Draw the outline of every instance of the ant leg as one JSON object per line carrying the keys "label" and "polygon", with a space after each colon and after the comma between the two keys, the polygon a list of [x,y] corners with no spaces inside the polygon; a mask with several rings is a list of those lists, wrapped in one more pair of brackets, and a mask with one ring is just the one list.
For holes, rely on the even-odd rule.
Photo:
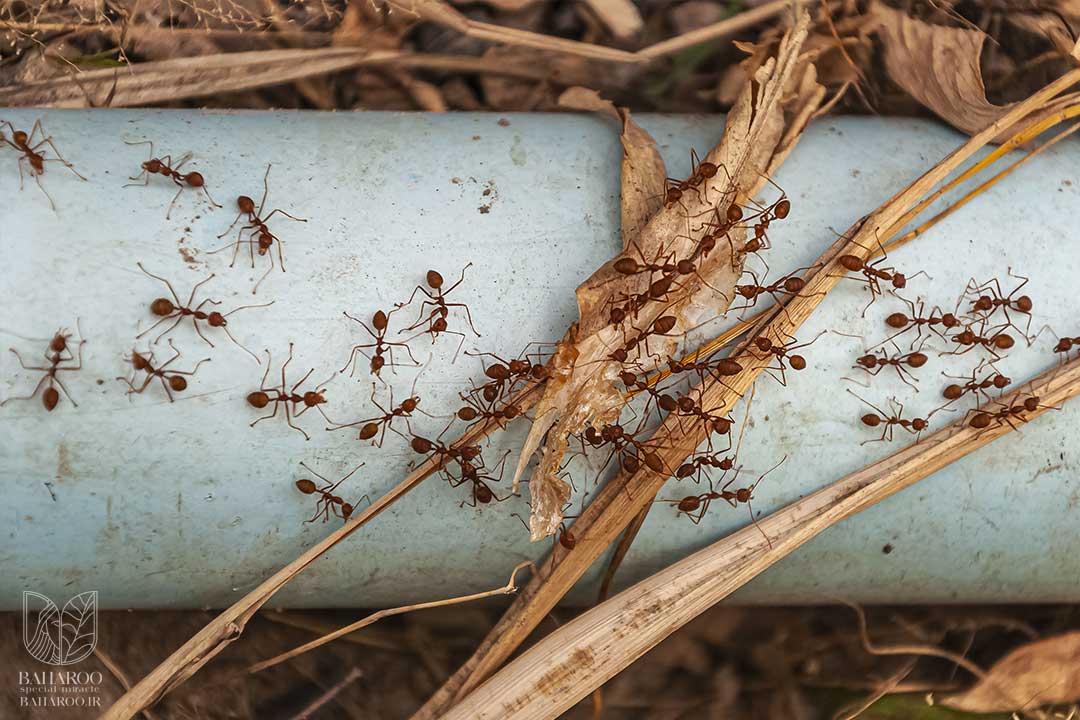
{"label": "ant leg", "polygon": [[48,144],[55,154],[57,159],[74,174],[80,179],[87,182],[87,178],[79,173],[70,162],[66,161],[53,143],[51,136],[42,141],[35,147],[40,147],[41,144]]}
{"label": "ant leg", "polygon": [[279,259],[279,265],[283,273],[285,273],[284,261],[283,259],[282,248],[283,244],[280,239],[275,237]]}
{"label": "ant leg", "polygon": [[256,213],[256,216],[261,216],[268,194],[268,177],[272,164],[268,164],[267,168],[264,174],[264,192]]}
{"label": "ant leg", "polygon": [[222,208],[223,206],[215,202],[212,197],[209,193],[205,185],[203,185],[202,188],[203,191],[211,205],[218,208]]}
{"label": "ant leg", "polygon": [[26,400],[34,398],[43,384],[51,375],[46,374],[41,377],[33,392],[26,396],[16,396],[5,399],[0,405],[1,406],[5,405],[12,400]]}
{"label": "ant leg", "polygon": [[194,315],[192,315],[192,322],[195,329],[197,333],[211,348],[215,347],[213,343],[204,335],[199,325],[198,321]]}
{"label": "ant leg", "polygon": [[228,329],[227,326],[222,326],[222,329],[232,342],[237,346],[249,354],[259,365],[261,362],[257,356],[249,349],[238,342]]}
{"label": "ant leg", "polygon": [[[258,289],[261,284],[270,274],[274,268],[273,257],[272,252],[267,252],[267,256],[269,261],[269,265],[266,271],[256,283],[252,291],[252,295],[256,294]],[[278,244],[280,249],[280,241]],[[253,244],[252,247],[252,252],[253,254]],[[251,257],[254,258],[254,253]],[[254,266],[254,259],[253,261],[253,268]]]}
{"label": "ant leg", "polygon": [[289,408],[286,403],[284,410],[286,421],[288,425],[302,434],[306,438],[304,439],[310,441],[310,436],[302,429],[294,424],[292,421],[292,416]]}
{"label": "ant leg", "polygon": [[177,306],[182,304],[171,283],[163,277],[155,275],[146,270],[144,266],[142,266],[141,262],[137,262],[137,265],[142,272],[150,277],[158,280],[167,286]]}
{"label": "ant leg", "polygon": [[140,186],[147,186],[149,182],[149,172],[144,169],[140,175],[135,176],[131,176],[127,179],[135,181],[139,180],[140,178],[144,180],[142,183],[134,182],[123,185],[123,187]]}
{"label": "ant leg", "polygon": [[[303,222],[307,223],[307,219],[297,217],[290,214],[280,209],[273,209],[266,217],[261,218],[264,223],[268,221],[270,218],[279,213],[295,221]],[[260,214],[261,212],[261,205],[260,207]]]}
{"label": "ant leg", "polygon": [[167,220],[170,218],[171,212],[176,202],[184,190],[185,189],[183,184],[178,182],[174,177],[173,182],[180,186],[178,190],[174,196],[168,207],[166,215]]}
{"label": "ant leg", "polygon": [[[311,368],[291,389],[289,394],[294,394],[299,386],[302,385],[313,372],[315,368]],[[283,388],[284,386],[284,379],[283,381]]]}
{"label": "ant leg", "polygon": [[214,272],[206,278],[198,283],[193,287],[186,306],[190,307],[193,302],[199,288],[203,285],[211,280],[215,277]]}
{"label": "ant leg", "polygon": [[136,336],[136,339],[140,338],[148,333],[162,323],[170,319],[175,317],[175,322],[165,330],[155,337],[153,341],[155,345],[161,338],[169,333],[182,321],[184,316],[178,312],[177,314],[167,316],[163,318],[146,330]]}
{"label": "ant leg", "polygon": [[[21,365],[24,369],[47,372],[52,368],[47,367],[27,366],[18,352],[18,351],[13,348],[9,348],[10,352],[15,354]],[[48,360],[48,355],[46,350],[46,357]]]}
{"label": "ant leg", "polygon": [[[427,289],[420,285],[417,285],[407,301],[403,303],[395,303],[395,310],[403,308],[411,304],[413,301],[417,292],[423,292],[429,299],[433,301],[436,299]],[[415,325],[407,329],[413,329],[417,325]],[[421,309],[421,318],[423,314],[423,309]]]}
{"label": "ant leg", "polygon": [[52,380],[57,384],[67,397],[72,403],[74,407],[78,407],[77,401],[75,402],[70,393],[66,387],[61,380],[57,376],[53,375]]}
{"label": "ant leg", "polygon": [[471,314],[467,305],[463,303],[446,303],[444,307],[460,307],[464,309],[470,326],[472,330],[477,337],[481,337],[481,334],[476,330],[471,317]]}
{"label": "ant leg", "polygon": [[[55,204],[51,196],[45,189],[41,183],[40,174],[33,174],[36,183],[39,188],[47,198],[50,203],[51,209],[55,212],[56,208]],[[20,173],[20,180],[21,178],[21,171]]]}
{"label": "ant leg", "polygon": [[278,411],[278,408],[281,403],[276,400],[273,400],[274,406],[272,413],[268,415],[259,418],[248,425],[253,427],[260,422],[266,419],[271,419],[275,417]]}

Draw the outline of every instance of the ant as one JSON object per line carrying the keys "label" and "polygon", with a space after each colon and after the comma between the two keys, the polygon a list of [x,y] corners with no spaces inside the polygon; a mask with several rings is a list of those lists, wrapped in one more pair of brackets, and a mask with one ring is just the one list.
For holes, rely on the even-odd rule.
{"label": "ant", "polygon": [[392,369],[397,365],[394,361],[392,351],[394,347],[404,348],[416,367],[420,366],[406,343],[385,341],[389,318],[398,308],[388,313],[378,309],[371,318],[372,328],[359,319],[343,312],[346,317],[361,325],[371,336],[374,342],[354,346],[350,354],[350,358],[339,372],[343,373],[350,365],[354,366],[351,374],[355,374],[355,361],[357,353],[367,355],[361,351],[367,348],[374,348],[374,352],[370,357],[370,370],[373,375],[380,376],[380,372],[387,364],[386,356],[389,356],[389,365]]}
{"label": "ant", "polygon": [[[268,176],[272,165],[268,164],[264,178],[264,193],[257,209],[251,197],[244,195],[238,196],[237,205],[239,212],[231,225],[218,238],[226,236],[243,216],[247,215],[247,225],[240,227],[234,247],[234,254],[229,266],[233,268],[241,244],[248,243],[252,267],[254,270],[256,246],[258,255],[268,257],[269,267],[253,288],[252,294],[256,293],[259,286],[274,268],[273,254],[269,251],[277,240],[277,252],[282,273],[285,272],[281,240],[269,230],[267,223],[275,214],[279,213],[293,220],[307,223],[306,219],[300,218],[276,208],[263,217],[263,213],[268,193]],[[245,230],[253,231],[247,240],[242,239]],[[229,245],[209,252],[214,253],[227,249]]]}
{"label": "ant", "polygon": [[[551,561],[553,568],[557,547],[561,547],[568,552],[576,548],[577,539],[572,527],[567,528],[566,521],[578,519],[584,511],[585,503],[588,493],[584,492],[581,499],[581,509],[577,515],[568,515],[564,513],[574,505],[572,500],[562,507],[563,514],[556,534],[553,538],[553,545]],[[511,515],[519,519],[528,532],[531,529],[519,513],[511,513]],[[573,479],[569,478],[571,486],[574,487]]]}
{"label": "ant", "polygon": [[658,453],[652,450],[643,442],[636,439],[636,434],[627,433],[623,426],[617,422],[603,425],[598,432],[594,426],[587,426],[581,436],[583,448],[586,442],[595,449],[611,444],[613,448],[607,459],[601,465],[601,472],[616,454],[620,454],[620,463],[623,470],[630,475],[635,474],[640,469],[642,461],[653,472],[664,472],[664,465]]}
{"label": "ant", "polygon": [[191,371],[184,372],[175,370],[166,372],[166,368],[174,361],[179,358],[181,354],[170,339],[169,344],[174,352],[174,356],[158,367],[153,367],[153,352],[148,352],[147,356],[133,350],[130,360],[136,373],[143,370],[146,374],[141,386],[136,387],[132,380],[121,377],[115,378],[119,381],[125,382],[130,388],[128,394],[141,394],[156,377],[160,380],[170,402],[174,401],[172,391],[181,392],[187,389],[188,383],[185,376],[193,376],[202,364],[211,360],[207,358],[199,361]]}
{"label": "ant", "polygon": [[[730,430],[734,422],[731,418],[721,415],[717,415],[710,411],[706,411],[701,405],[700,397],[697,401],[688,395],[680,395],[674,401],[674,410],[680,415],[686,417],[698,417],[712,432],[729,436],[729,445],[725,452],[730,448]],[[662,398],[671,398],[667,394]]]}
{"label": "ant", "polygon": [[890,399],[890,407],[897,408],[891,416],[848,389],[847,391],[875,410],[877,414],[871,413],[864,414],[860,419],[863,424],[869,427],[874,428],[884,424],[882,436],[875,440],[869,440],[862,443],[864,445],[870,442],[893,440],[893,433],[895,425],[901,427],[908,432],[917,436],[929,426],[928,418],[915,418],[910,420],[902,418],[903,404],[894,399]]}
{"label": "ant", "polygon": [[[792,336],[787,343],[780,345],[775,343],[767,337],[761,336],[755,337],[751,345],[755,349],[767,356],[771,355],[776,357],[781,378],[776,378],[782,385],[786,386],[786,377],[785,372],[786,366],[784,362],[786,357],[793,370],[800,371],[808,367],[805,357],[800,354],[792,354],[791,351],[811,345],[824,334],[824,331],[807,343],[796,344],[798,340]],[[766,368],[772,376],[773,367]]]}
{"label": "ant", "polygon": [[[998,332],[996,328],[991,329],[991,335],[987,336],[983,335],[986,330],[986,318],[982,318],[982,326],[977,334],[969,325],[959,333],[949,337],[958,347],[951,351],[939,353],[943,355],[961,355],[966,353],[977,346],[982,346],[997,358],[1001,358],[997,350],[1007,350],[1013,347],[1015,342],[1012,336],[1003,331]],[[1007,325],[996,327],[1009,327]]]}
{"label": "ant", "polygon": [[387,430],[393,430],[392,424],[394,419],[400,417],[404,419],[408,428],[408,421],[414,411],[428,415],[419,409],[420,397],[415,394],[415,383],[411,395],[396,406],[393,399],[393,389],[390,387],[390,411],[381,406],[375,398],[375,383],[372,383],[371,401],[383,414],[382,416],[326,428],[330,430],[336,430],[351,427],[361,426],[358,435],[358,440],[366,440],[374,438],[381,431],[379,439],[371,444],[382,447]]}
{"label": "ant", "polygon": [[[44,162],[59,161],[76,176],[83,181],[88,180],[76,170],[73,165],[63,158],[53,142],[51,136],[46,136],[39,118],[28,135],[25,131],[18,130],[8,121],[0,121],[0,125],[7,125],[11,133],[10,139],[0,130],[0,143],[6,143],[23,154],[18,160],[18,166],[20,177],[20,191],[23,187],[23,161],[27,162],[29,166],[29,172],[50,203],[51,208],[55,211],[56,207],[51,197],[41,184],[40,176],[44,174]],[[47,144],[58,157],[54,158],[46,158],[37,150]],[[43,139],[34,144],[34,137],[40,132]]]}
{"label": "ant", "polygon": [[[401,331],[402,333],[414,330],[426,322],[428,327],[420,333],[431,334],[433,343],[441,332],[461,336],[463,344],[465,334],[448,330],[447,316],[451,307],[459,307],[464,310],[470,327],[476,336],[480,338],[480,333],[475,329],[468,306],[464,303],[448,303],[445,298],[464,281],[465,271],[473,264],[469,262],[463,268],[459,280],[444,291],[444,277],[435,270],[427,270],[425,280],[431,291],[421,285],[417,285],[407,302],[395,304],[396,310],[411,305],[417,293],[421,292],[428,298],[421,303],[419,316],[416,322]],[[425,318],[425,311],[429,305],[432,309]],[[458,347],[460,351],[461,342]]]}
{"label": "ant", "polygon": [[1004,406],[999,410],[992,412],[978,411],[973,414],[968,423],[970,427],[977,429],[987,429],[993,421],[997,421],[999,425],[1003,423],[1009,425],[1014,431],[1018,428],[1011,422],[1014,418],[1023,423],[1028,420],[1022,415],[1027,412],[1033,412],[1041,408],[1038,396],[1033,396],[1023,400],[1020,405]]}
{"label": "ant", "polygon": [[[47,381],[42,397],[42,404],[49,413],[58,405],[59,393],[54,385],[60,388],[72,403],[74,407],[78,406],[58,376],[58,371],[76,371],[82,368],[82,349],[87,340],[81,339],[78,345],[77,361],[75,365],[62,366],[61,363],[75,361],[76,357],[71,351],[68,342],[71,334],[59,329],[49,343],[44,355],[47,366],[27,366],[18,351],[13,348],[8,348],[17,358],[24,369],[38,371],[45,373],[41,378],[32,393],[27,396],[12,397],[0,402],[0,407],[15,399],[23,400],[32,399]],[[82,335],[80,327],[79,335]]]}
{"label": "ant", "polygon": [[[433,441],[420,436],[413,435],[410,444],[411,449],[418,454],[427,455],[429,459],[436,456],[440,458],[439,462],[445,467],[451,461],[455,461],[460,464],[468,463],[472,466],[483,467],[482,448],[478,445],[460,446],[446,446],[438,440]],[[474,459],[478,461],[474,466]]]}
{"label": "ant", "polygon": [[460,408],[456,413],[456,417],[461,420],[470,423],[480,420],[495,420],[502,428],[505,422],[510,422],[524,413],[518,405],[511,403],[497,409],[485,408],[475,400],[467,396],[461,397],[468,404]]}
{"label": "ant", "polygon": [[170,204],[166,216],[168,220],[176,201],[184,190],[185,186],[202,190],[213,207],[223,207],[214,201],[205,186],[205,180],[201,173],[194,171],[183,174],[179,172],[180,168],[192,158],[191,152],[186,154],[173,166],[171,155],[167,155],[161,158],[154,157],[153,141],[135,142],[124,141],[129,145],[150,144],[150,158],[141,164],[142,172],[136,176],[129,177],[133,182],[143,178],[143,183],[134,182],[125,185],[126,188],[135,185],[147,186],[149,182],[150,176],[157,174],[170,178],[179,189]]}
{"label": "ant", "polygon": [[152,301],[150,309],[153,314],[160,317],[156,323],[135,337],[141,338],[162,323],[175,317],[175,322],[154,339],[155,344],[163,337],[172,331],[186,317],[190,317],[197,334],[211,347],[216,347],[203,333],[198,321],[205,321],[212,327],[221,328],[234,344],[246,352],[259,364],[261,363],[258,357],[246,347],[240,344],[227,328],[227,318],[239,310],[271,306],[273,302],[258,305],[242,306],[224,314],[216,311],[204,312],[202,309],[205,304],[220,305],[220,301],[205,299],[195,307],[191,307],[198,289],[216,276],[213,274],[195,285],[186,304],[182,303],[170,282],[164,278],[150,273],[139,262],[138,267],[143,273],[165,284],[172,296],[172,300],[160,297]]}
{"label": "ant", "polygon": [[796,273],[810,268],[800,268],[768,285],[763,285],[764,275],[760,281],[757,275],[751,270],[744,271],[753,278],[753,284],[737,284],[734,291],[746,300],[746,304],[731,309],[740,310],[754,306],[760,296],[766,294],[770,295],[778,305],[784,306],[785,301],[780,298],[778,293],[786,294],[789,298],[797,295],[805,289],[807,283],[800,277],[795,277]]}
{"label": "ant", "polygon": [[943,312],[937,307],[933,308],[928,316],[923,316],[924,304],[920,299],[917,310],[915,303],[904,298],[900,298],[909,308],[910,316],[898,311],[888,316],[885,321],[888,326],[898,331],[884,340],[879,345],[883,344],[913,329],[917,331],[917,338],[910,344],[913,350],[916,343],[923,339],[923,328],[928,328],[944,338],[944,335],[938,327],[939,325],[946,329],[952,329],[960,326],[961,322],[953,313]]}
{"label": "ant", "polygon": [[[303,462],[299,462],[303,468],[323,481],[324,485],[319,488],[312,479],[304,478],[296,481],[296,488],[305,495],[320,494],[320,498],[317,502],[315,514],[304,524],[314,522],[321,514],[325,523],[332,513],[336,516],[341,517],[343,521],[348,521],[354,509],[354,505],[346,502],[334,492],[339,485],[350,477],[364,465],[363,462],[334,484],[314,471]],[[359,499],[367,499],[366,494]]]}
{"label": "ant", "polygon": [[674,329],[677,321],[676,317],[671,315],[658,317],[646,330],[640,331],[638,335],[626,340],[621,348],[617,348],[606,357],[610,360],[625,364],[628,359],[629,351],[640,344],[644,343],[645,354],[648,354],[648,338],[652,336],[660,336],[671,337],[670,331]]}
{"label": "ant", "polygon": [[[274,402],[273,412],[250,423],[251,428],[263,420],[276,417],[279,407],[283,407],[286,421],[288,425],[302,434],[309,441],[310,437],[304,430],[293,424],[292,419],[300,416],[312,407],[316,408],[331,425],[336,425],[319,406],[327,402],[324,393],[324,389],[329,380],[316,386],[315,390],[297,394],[297,389],[304,383],[314,370],[309,370],[290,390],[286,391],[286,369],[293,357],[293,343],[289,343],[289,356],[281,368],[281,388],[265,386],[271,366],[270,351],[266,350],[268,364],[259,390],[247,395],[246,400],[253,408],[262,409]],[[296,407],[302,404],[304,407],[297,412]],[[291,402],[293,407],[288,407]]]}
{"label": "ant", "polygon": [[716,164],[706,161],[700,161],[695,150],[691,148],[691,174],[685,181],[672,178],[665,178],[664,206],[669,208],[680,202],[685,192],[692,190],[697,193],[698,187],[704,185],[705,181],[714,177],[720,168]]}
{"label": "ant", "polygon": [[1059,339],[1053,350],[1056,353],[1061,353],[1061,362],[1066,362],[1068,359],[1068,354],[1072,351],[1074,347],[1080,347],[1080,336],[1074,337],[1063,337]]}
{"label": "ant", "polygon": [[[865,354],[856,359],[855,367],[860,367],[872,376],[876,376],[885,368],[890,366],[894,368],[897,374],[902,381],[917,391],[916,386],[908,380],[908,376],[917,382],[917,380],[904,366],[917,369],[925,365],[928,359],[927,355],[921,352],[911,352],[893,357],[888,357],[884,349],[880,349],[877,355],[870,353]],[[893,342],[893,346],[899,353],[899,348]]]}
{"label": "ant", "polygon": [[[986,392],[990,387],[999,390],[1004,390],[1011,383],[1011,379],[996,371],[980,380],[976,379],[976,373],[982,368],[985,363],[981,363],[978,367],[972,370],[970,379],[962,385],[954,383],[945,387],[943,391],[943,397],[951,402],[958,400],[968,393],[975,393],[977,402],[980,393],[988,399],[990,395]],[[964,377],[945,375],[952,378],[964,380]],[[989,363],[992,368],[993,364]]]}
{"label": "ant", "polygon": [[[882,268],[878,266],[888,258],[886,253],[876,261],[868,262],[855,255],[849,254],[843,254],[838,259],[839,264],[846,270],[850,272],[859,272],[864,276],[858,280],[866,283],[870,290],[871,297],[863,311],[863,317],[868,308],[876,300],[877,296],[882,295],[881,282],[890,283],[894,289],[905,289],[908,277],[891,266]],[[912,277],[913,278],[926,273],[921,271]]]}
{"label": "ant", "polygon": [[[1029,282],[1029,278],[1013,274],[1010,267],[1008,271],[1009,276],[1023,281],[1007,295],[1003,293],[1000,283],[996,277],[980,285],[975,285],[974,280],[970,280],[965,292],[965,296],[976,296],[971,305],[970,311],[974,313],[985,313],[984,317],[989,318],[999,307],[1003,310],[1008,324],[1026,337],[1031,325],[1031,312],[1033,305],[1031,298],[1025,294],[1013,299],[1015,295]],[[1009,309],[1027,315],[1027,322],[1024,332],[1015,324],[1009,316]]]}
{"label": "ant", "polygon": [[500,497],[489,487],[488,482],[500,482],[504,471],[505,463],[510,451],[508,450],[496,467],[499,471],[498,478],[491,474],[481,474],[476,466],[470,461],[458,461],[461,477],[456,479],[451,476],[446,477],[451,487],[458,487],[466,482],[472,482],[471,495],[471,503],[466,500],[460,502],[458,507],[463,507],[467,504],[471,507],[488,504],[493,501],[502,502],[518,495],[512,493],[504,497]]}

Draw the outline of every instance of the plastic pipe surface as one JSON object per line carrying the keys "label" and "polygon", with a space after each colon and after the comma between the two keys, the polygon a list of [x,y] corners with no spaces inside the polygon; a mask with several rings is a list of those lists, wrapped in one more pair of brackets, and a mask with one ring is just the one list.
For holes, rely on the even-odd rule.
{"label": "plastic pipe surface", "polygon": [[[10,346],[35,366],[56,329],[81,327],[86,342],[81,370],[59,374],[70,394],[48,413],[37,398],[0,407],[0,469],[6,541],[0,547],[0,609],[19,608],[23,589],[61,598],[97,589],[102,607],[195,607],[228,605],[330,529],[311,517],[315,499],[297,491],[301,460],[332,481],[365,463],[338,491],[349,502],[379,495],[399,480],[417,456],[393,433],[380,450],[358,440],[355,429],[329,433],[316,410],[295,419],[310,441],[277,417],[249,427],[262,414],[244,400],[260,387],[269,348],[273,383],[293,342],[289,385],[313,368],[307,389],[327,378],[325,411],[337,422],[373,417],[372,387],[384,408],[415,392],[432,418],[417,415],[412,431],[433,438],[461,404],[457,393],[482,376],[478,359],[455,353],[458,337],[411,343],[423,370],[398,366],[373,379],[361,358],[355,377],[339,373],[353,345],[371,340],[343,311],[365,319],[406,299],[431,268],[453,283],[472,262],[452,299],[468,304],[481,338],[470,334],[460,313],[451,313],[451,328],[465,333],[463,349],[515,356],[531,341],[557,341],[577,315],[573,289],[619,249],[619,147],[614,127],[589,116],[347,113],[223,113],[180,111],[44,111],[5,109],[2,118],[27,131],[37,118],[86,182],[52,162],[41,179],[57,210],[27,174],[20,189],[16,151],[0,150],[0,343],[0,397],[26,395],[41,375],[21,368]],[[1074,403],[829,531],[737,593],[736,602],[813,603],[839,596],[865,602],[1077,601],[1080,597],[1080,540],[1074,520],[1080,491],[1075,452],[1080,410]],[[858,421],[869,409],[844,390],[850,388],[884,409],[893,395],[920,417],[942,404],[943,372],[966,376],[986,353],[939,358],[942,340],[931,340],[915,393],[889,370],[873,378],[852,367],[855,358],[889,333],[883,318],[907,307],[889,294],[868,309],[866,284],[844,281],[798,334],[801,341],[835,329],[805,350],[807,370],[786,372],[786,388],[766,377],[759,381],[739,458],[746,481],[789,456],[754,492],[754,512],[763,514],[890,452],[913,438],[862,444],[878,435]],[[1080,185],[1077,141],[1067,139],[885,261],[909,275],[906,297],[953,310],[967,281],[999,278],[1007,293],[1016,283],[1006,271],[1029,277],[1033,333],[1047,324],[1062,334],[1080,335],[1075,299],[1080,257],[1073,249]],[[532,544],[512,512],[527,513],[526,497],[476,509],[458,506],[468,492],[433,477],[302,574],[274,599],[283,606],[387,606],[499,586],[520,559],[544,557],[549,543]],[[844,229],[962,142],[956,132],[922,121],[840,118],[815,122],[774,180],[792,199],[791,215],[770,227],[769,278],[808,264]],[[186,320],[169,336],[183,355],[170,368],[184,370],[209,357],[171,404],[156,380],[141,395],[126,395],[130,351],[150,347],[151,301],[170,294],[135,264],[170,280],[182,300],[206,277],[195,302],[211,297],[219,310],[274,301],[228,317],[228,330],[263,361],[260,365],[213,327],[205,344]],[[653,508],[618,577],[623,586],[749,522],[748,510],[716,503],[698,526],[665,504]],[[285,258],[251,294],[268,261],[242,247],[234,267],[227,230],[240,194],[259,200],[270,163],[267,205],[308,220],[305,224],[277,215],[269,222]],[[704,152],[720,138],[720,118],[643,117],[640,122],[655,136],[675,177],[688,174],[690,146]],[[181,171],[199,171],[220,210],[190,187],[165,216],[177,186],[157,175],[145,186],[124,187],[148,156],[150,139],[156,156],[193,154]],[[1026,378],[1055,362],[1050,332],[1029,349],[1022,341],[996,367],[1013,378]],[[519,421],[484,450],[487,458],[516,457],[527,421]],[[668,485],[661,499],[704,491],[685,481]],[[598,567],[568,600],[592,599]],[[708,339],[733,321],[720,319],[695,333]],[[159,362],[172,354],[165,339],[154,347]],[[580,472],[576,499],[596,475]]]}

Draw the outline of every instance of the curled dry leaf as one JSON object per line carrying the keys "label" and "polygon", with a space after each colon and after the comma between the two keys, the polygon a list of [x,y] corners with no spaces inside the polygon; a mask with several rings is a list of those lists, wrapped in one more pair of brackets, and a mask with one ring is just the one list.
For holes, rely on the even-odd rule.
{"label": "curled dry leaf", "polygon": [[991,667],[986,676],[968,690],[937,699],[939,703],[954,709],[971,713],[1022,712],[1048,705],[1072,703],[1080,700],[1080,632],[1072,632],[1030,643],[1013,650]]}
{"label": "curled dry leaf", "polygon": [[[645,368],[656,365],[659,359],[673,354],[685,330],[724,313],[734,297],[733,289],[741,270],[742,258],[721,242],[714,252],[697,258],[696,272],[681,276],[659,300],[647,301],[620,324],[610,323],[610,308],[636,296],[648,297],[651,274],[623,275],[614,269],[619,259],[630,258],[638,262],[667,258],[690,258],[707,229],[702,221],[696,228],[690,218],[705,218],[715,206],[726,208],[735,199],[744,200],[762,186],[785,132],[785,101],[790,99],[793,76],[802,88],[804,73],[798,50],[806,36],[809,19],[804,13],[793,31],[781,45],[777,58],[769,60],[756,70],[727,117],[723,139],[703,159],[721,169],[675,203],[658,211],[641,231],[634,244],[600,268],[577,289],[580,322],[562,343],[574,342],[574,352],[559,351],[551,366],[552,377],[537,407],[536,418],[524,446],[514,478],[515,488],[534,451],[541,448],[540,459],[529,483],[532,497],[531,533],[534,541],[554,532],[562,518],[562,507],[571,489],[558,475],[571,435],[582,432],[588,423],[607,424],[619,416],[625,401],[615,382],[624,365],[609,357],[620,346]],[[654,335],[645,342],[634,343],[663,316],[675,317],[675,326],[662,336]],[[729,234],[734,247],[740,247],[746,231],[738,228]]]}

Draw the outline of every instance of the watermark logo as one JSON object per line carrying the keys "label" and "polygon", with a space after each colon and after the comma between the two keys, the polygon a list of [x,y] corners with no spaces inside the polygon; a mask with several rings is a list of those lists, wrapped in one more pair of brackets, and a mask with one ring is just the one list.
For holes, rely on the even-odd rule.
{"label": "watermark logo", "polygon": [[68,600],[61,610],[50,598],[32,591],[23,591],[23,640],[25,649],[37,660],[55,666],[71,665],[85,659],[94,651],[97,641],[97,623],[98,595],[97,591],[82,592]]}

